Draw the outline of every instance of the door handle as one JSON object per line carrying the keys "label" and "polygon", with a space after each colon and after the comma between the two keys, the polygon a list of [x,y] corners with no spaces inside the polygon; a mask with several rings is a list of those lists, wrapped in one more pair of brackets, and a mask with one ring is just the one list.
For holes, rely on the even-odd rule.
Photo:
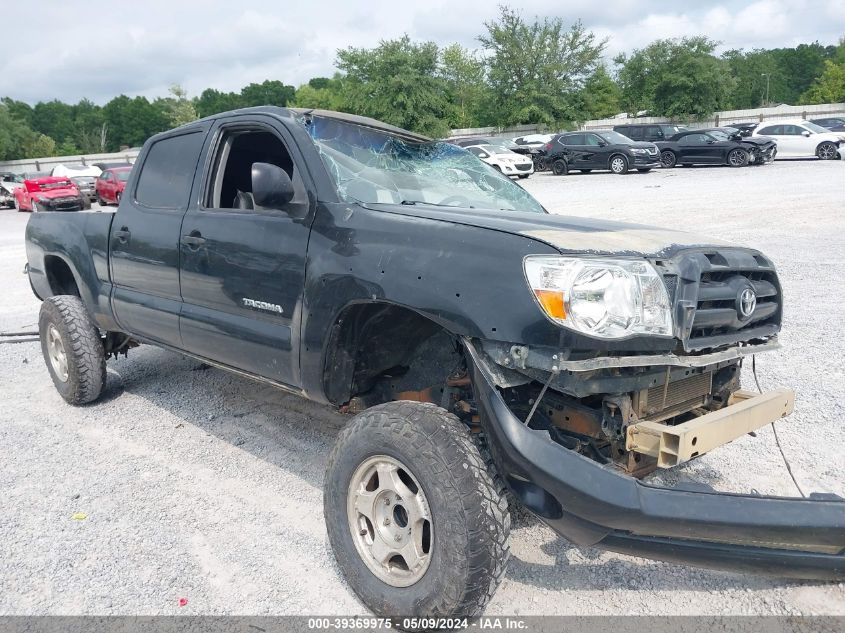
{"label": "door handle", "polygon": [[126,244],[130,238],[131,234],[127,227],[122,227],[121,229],[113,232],[113,237],[118,240],[121,244]]}
{"label": "door handle", "polygon": [[192,231],[190,234],[182,236],[181,242],[185,245],[191,250],[198,250],[206,241],[206,239],[202,237],[201,233],[198,231]]}

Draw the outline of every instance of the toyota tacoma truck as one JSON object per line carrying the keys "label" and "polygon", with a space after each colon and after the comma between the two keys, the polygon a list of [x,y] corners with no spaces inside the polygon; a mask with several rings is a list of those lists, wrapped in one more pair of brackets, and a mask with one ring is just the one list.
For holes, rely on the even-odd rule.
{"label": "toyota tacoma truck", "polygon": [[351,414],[328,458],[324,494],[325,523],[338,566],[352,589],[375,614],[467,617],[481,613],[506,572],[512,511],[526,509],[574,544],[666,561],[805,579],[845,580],[845,502],[835,495],[813,494],[806,498],[723,493],[703,485],[656,486],[643,477],[658,469],[674,467],[790,414],[794,396],[788,388],[758,394],[741,389],[740,374],[755,355],[776,349],[783,311],[782,289],[773,261],[759,251],[671,230],[550,214],[528,192],[463,149],[363,117],[327,111],[269,108],[224,112],[148,139],[114,213],[33,214],[25,231],[29,280],[41,303],[39,327],[45,364],[60,395],[75,406],[95,402],[105,388],[106,361],[142,343],[166,348]]}

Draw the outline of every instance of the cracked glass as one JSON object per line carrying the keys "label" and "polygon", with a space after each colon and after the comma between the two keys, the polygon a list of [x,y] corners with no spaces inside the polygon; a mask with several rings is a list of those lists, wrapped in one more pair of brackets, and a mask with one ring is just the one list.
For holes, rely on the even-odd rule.
{"label": "cracked glass", "polygon": [[386,131],[328,117],[301,116],[300,121],[307,129],[336,185],[342,200],[370,205],[389,204],[420,204],[460,208],[545,213],[544,208],[525,190],[465,149],[443,141],[413,142]]}

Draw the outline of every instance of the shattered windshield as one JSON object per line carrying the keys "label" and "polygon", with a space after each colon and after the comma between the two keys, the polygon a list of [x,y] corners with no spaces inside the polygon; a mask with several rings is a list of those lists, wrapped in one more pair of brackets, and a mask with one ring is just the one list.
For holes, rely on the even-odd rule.
{"label": "shattered windshield", "polygon": [[444,142],[410,142],[388,132],[331,118],[329,117],[300,118],[313,139],[327,169],[335,181],[340,196],[346,201],[370,204],[427,204],[452,207],[509,210],[545,213],[543,207],[526,191],[463,148]]}

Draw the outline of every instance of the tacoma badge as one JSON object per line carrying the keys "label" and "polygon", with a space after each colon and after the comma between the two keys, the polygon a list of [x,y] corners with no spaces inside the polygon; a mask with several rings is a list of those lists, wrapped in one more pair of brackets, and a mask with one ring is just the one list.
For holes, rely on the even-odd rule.
{"label": "tacoma badge", "polygon": [[243,298],[242,301],[244,306],[267,311],[275,312],[279,314],[283,314],[283,310],[281,306],[276,304],[256,300],[249,298]]}

